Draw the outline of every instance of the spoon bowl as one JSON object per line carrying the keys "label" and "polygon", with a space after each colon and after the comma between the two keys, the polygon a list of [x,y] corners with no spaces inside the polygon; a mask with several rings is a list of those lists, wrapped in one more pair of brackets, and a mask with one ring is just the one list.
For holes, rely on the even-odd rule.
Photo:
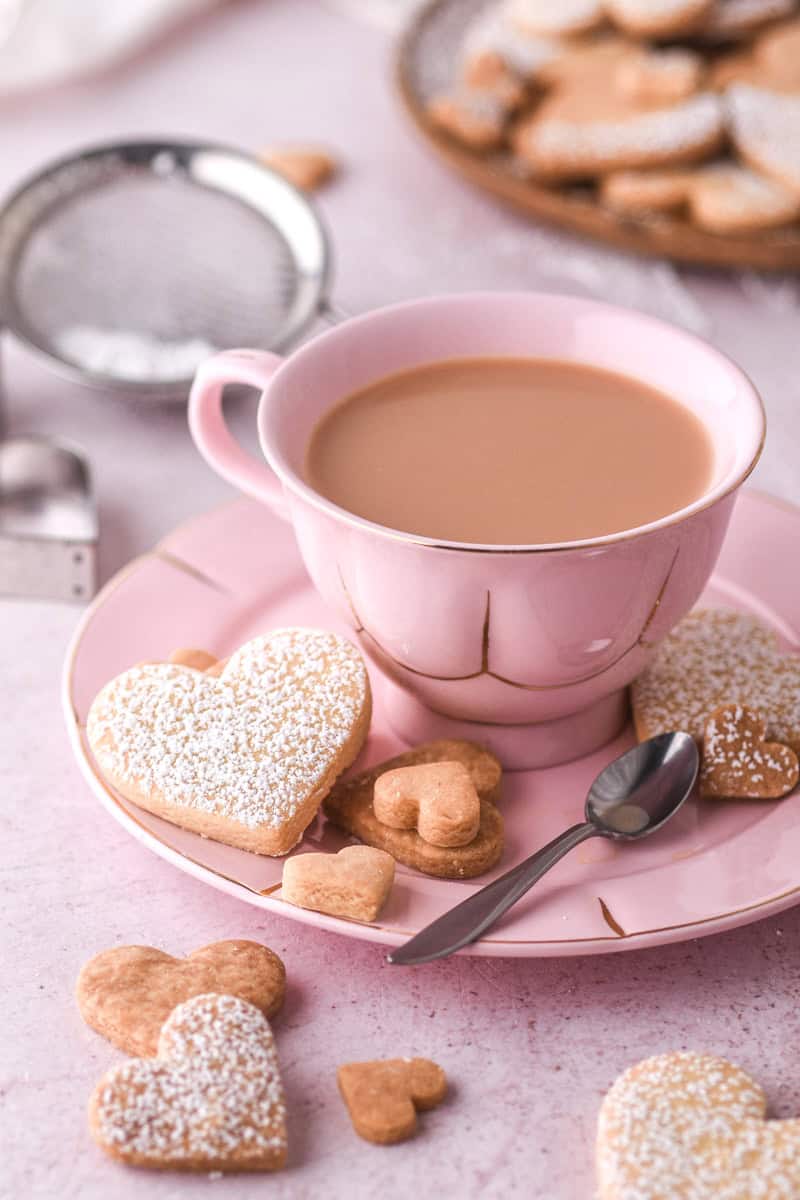
{"label": "spoon bowl", "polygon": [[602,836],[625,841],[634,840],[655,832],[678,811],[690,793],[697,775],[699,758],[695,740],[687,733],[678,732],[661,734],[639,744],[609,764],[595,780],[588,794],[585,809],[586,820]]}

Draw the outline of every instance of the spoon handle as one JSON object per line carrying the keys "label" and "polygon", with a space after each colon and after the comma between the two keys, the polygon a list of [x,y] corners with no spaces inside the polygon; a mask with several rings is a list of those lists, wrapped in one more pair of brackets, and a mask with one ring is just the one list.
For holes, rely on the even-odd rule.
{"label": "spoon handle", "polygon": [[478,938],[489,928],[552,867],[566,854],[585,840],[599,834],[595,826],[588,822],[572,826],[537,852],[441,916],[406,943],[388,955],[389,963],[401,965],[413,965],[448,956]]}

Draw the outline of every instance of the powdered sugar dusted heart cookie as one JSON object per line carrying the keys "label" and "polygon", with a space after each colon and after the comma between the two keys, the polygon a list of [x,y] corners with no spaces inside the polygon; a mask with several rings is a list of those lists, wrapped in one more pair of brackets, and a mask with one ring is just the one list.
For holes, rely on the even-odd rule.
{"label": "powdered sugar dusted heart cookie", "polygon": [[732,611],[708,609],[691,612],[660,644],[649,667],[634,681],[631,694],[636,731],[640,741],[668,730],[686,730],[702,743],[706,719],[715,709],[731,704],[747,705],[763,715],[768,738],[800,750],[800,656],[781,652],[775,634],[751,615]]}
{"label": "powdered sugar dusted heart cookie", "polygon": [[791,792],[798,782],[798,758],[790,748],[779,743],[766,742],[766,723],[759,713],[743,705],[728,705],[715,710],[706,720],[699,785],[701,795],[707,798],[752,799],[778,799]]}
{"label": "powdered sugar dusted heart cookie", "polygon": [[235,995],[253,1004],[269,1017],[274,1016],[283,1003],[286,979],[285,967],[279,956],[262,944],[247,940],[228,940],[214,943],[196,950],[184,958],[176,958],[154,947],[146,946],[120,946],[101,952],[84,965],[77,980],[76,996],[81,1015],[87,1024],[127,1053],[144,1057],[156,1055],[161,1027],[175,1007],[195,995],[213,992]]}
{"label": "powdered sugar dusted heart cookie", "polygon": [[234,996],[212,994],[195,997],[175,1009],[161,1030],[157,1059],[133,1059],[109,1071],[97,1085],[89,1105],[89,1127],[97,1143],[112,1157],[134,1166],[192,1171],[264,1171],[283,1167],[287,1154],[286,1114],[274,1040],[268,1022],[257,1008]]}
{"label": "powdered sugar dusted heart cookie", "polygon": [[600,1108],[597,1143],[597,1166],[600,1200],[756,1200],[794,1200],[800,1193],[800,1120],[765,1121],[766,1102],[762,1089],[740,1069],[725,1060],[706,1054],[678,1051],[650,1058],[629,1069],[613,1085]]}
{"label": "powdered sugar dusted heart cookie", "polygon": [[351,642],[329,632],[287,628],[249,641],[229,658],[218,679],[175,664],[148,664],[129,670],[106,685],[94,701],[87,721],[87,735],[95,758],[105,778],[129,800],[179,826],[258,854],[281,855],[297,843],[339,774],[354,761],[367,735],[371,704],[368,678],[362,658]]}

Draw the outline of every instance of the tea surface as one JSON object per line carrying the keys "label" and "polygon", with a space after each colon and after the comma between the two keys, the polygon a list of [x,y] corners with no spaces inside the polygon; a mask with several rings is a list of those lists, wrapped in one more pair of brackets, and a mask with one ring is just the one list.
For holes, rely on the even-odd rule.
{"label": "tea surface", "polygon": [[305,478],[315,490],[348,511],[396,530],[443,540],[489,544],[545,544],[594,538],[643,525],[680,509],[700,497],[712,481],[713,448],[705,426],[679,402],[635,379],[597,368],[556,360],[501,358],[445,360],[385,377],[342,400],[323,417],[310,437]]}

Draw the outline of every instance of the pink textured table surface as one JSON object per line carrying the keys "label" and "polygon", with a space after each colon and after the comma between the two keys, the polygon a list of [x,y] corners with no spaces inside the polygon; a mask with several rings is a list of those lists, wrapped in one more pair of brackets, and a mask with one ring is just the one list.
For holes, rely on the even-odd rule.
{"label": "pink textured table surface", "polygon": [[[0,602],[3,942],[4,978],[0,1065],[3,1106],[0,1196],[166,1200],[218,1192],[234,1200],[263,1193],[275,1197],[537,1197],[560,1200],[592,1196],[594,1126],[598,1102],[613,1078],[633,1060],[663,1049],[697,1047],[732,1055],[764,1083],[776,1114],[800,1113],[797,1061],[800,911],[726,935],[664,949],[606,958],[519,962],[457,960],[406,972],[384,965],[380,949],[263,916],[181,875],[129,839],[94,802],[70,758],[57,701],[61,658],[78,613],[67,607]],[[739,359],[763,390],[772,426],[757,485],[800,502],[798,292],[795,282],[688,272],[633,261],[524,224],[449,177],[407,130],[387,85],[388,39],[311,0],[236,3],[117,74],[0,109],[2,188],[49,156],[96,138],[165,131],[232,140],[251,148],[281,139],[318,139],[340,150],[347,173],[321,200],[337,249],[336,298],[352,311],[434,290],[545,285],[639,304],[696,328]],[[285,957],[290,979],[287,1005],[275,1025],[290,1106],[291,1166],[280,1177],[215,1182],[130,1172],[105,1160],[88,1138],[83,1110],[94,1081],[119,1055],[81,1024],[71,997],[75,976],[86,957],[115,943],[155,942],[177,953],[220,937],[261,937]],[[93,460],[101,505],[103,577],[187,516],[229,495],[191,449],[180,411],[131,410],[59,382],[17,350],[6,355],[11,429],[57,432],[84,444]],[[426,1118],[418,1140],[392,1149],[373,1148],[355,1138],[335,1090],[335,1068],[343,1060],[386,1055],[427,1054],[442,1063],[452,1080],[452,1099]],[[244,404],[236,417],[243,431],[252,417]]]}

